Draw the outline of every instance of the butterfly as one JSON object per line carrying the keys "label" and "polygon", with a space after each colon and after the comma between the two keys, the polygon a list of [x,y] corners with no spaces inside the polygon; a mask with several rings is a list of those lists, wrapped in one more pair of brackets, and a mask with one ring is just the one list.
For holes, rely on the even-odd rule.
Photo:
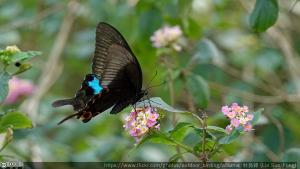
{"label": "butterfly", "polygon": [[66,105],[72,105],[75,113],[63,119],[59,124],[75,116],[79,119],[80,117],[84,123],[88,122],[94,117],[104,111],[112,107],[110,113],[114,114],[118,113],[128,106],[133,105],[146,95],[147,95],[147,91],[142,89],[142,81],[143,83],[142,71],[139,63],[126,41],[119,31],[112,26],[101,21],[97,26],[96,33],[96,41],[95,50],[92,62],[92,73],[86,75],[81,85],[81,88],[78,90],[73,98],[54,101],[52,104],[53,107],[58,107]]}

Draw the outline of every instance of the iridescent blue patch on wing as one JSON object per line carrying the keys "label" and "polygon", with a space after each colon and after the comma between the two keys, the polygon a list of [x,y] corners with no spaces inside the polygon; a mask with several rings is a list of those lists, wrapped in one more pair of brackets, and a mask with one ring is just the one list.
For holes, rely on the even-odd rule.
{"label": "iridescent blue patch on wing", "polygon": [[93,76],[93,80],[92,80],[88,82],[89,88],[90,86],[93,90],[94,91],[94,95],[99,94],[103,89],[104,88],[100,85],[100,81],[97,77]]}

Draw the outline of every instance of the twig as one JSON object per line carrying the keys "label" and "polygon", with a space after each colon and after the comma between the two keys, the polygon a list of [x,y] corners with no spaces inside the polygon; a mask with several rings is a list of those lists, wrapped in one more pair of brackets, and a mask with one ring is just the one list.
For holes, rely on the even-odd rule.
{"label": "twig", "polygon": [[208,81],[209,84],[211,88],[214,88],[219,90],[223,93],[229,93],[236,94],[236,97],[238,97],[257,103],[272,104],[276,104],[284,102],[300,102],[300,97],[297,95],[288,95],[284,97],[282,96],[270,96],[258,95],[245,91],[240,90],[225,86],[221,84],[215,83],[217,82]]}
{"label": "twig", "polygon": [[[74,0],[69,1],[67,10],[63,20],[62,24],[54,42],[52,49],[49,55],[48,61],[44,62],[48,64],[46,64],[40,77],[38,82],[37,87],[32,97],[27,100],[22,104],[20,109],[28,113],[32,120],[34,125],[36,125],[39,105],[42,98],[46,92],[47,92],[58,77],[62,69],[62,66],[59,66],[59,60],[62,55],[63,50],[65,47],[68,38],[70,34],[73,23],[76,17],[76,13],[79,6],[78,2]],[[40,149],[38,145],[32,143],[32,141],[28,141],[28,146],[30,147],[31,157],[31,161],[42,161],[40,154]],[[41,166],[36,166],[39,167]]]}
{"label": "twig", "polygon": [[279,29],[274,26],[275,27],[270,28],[267,32],[272,39],[276,42],[278,46],[281,50],[284,55],[286,62],[288,66],[288,71],[294,83],[297,90],[297,94],[300,95],[300,71],[299,67],[300,63],[298,59],[297,61],[296,53],[293,49],[291,44],[287,37],[281,32],[280,33]]}
{"label": "twig", "polygon": [[255,143],[256,142],[258,144],[260,144],[265,150],[266,156],[273,162],[278,162],[279,158],[277,155],[264,144],[263,145],[262,141],[255,137],[253,137]]}
{"label": "twig", "polygon": [[300,0],[295,0],[292,4],[290,8],[289,7],[289,12],[290,14],[295,7],[299,1]]}
{"label": "twig", "polygon": [[62,10],[64,6],[59,5],[57,6],[51,7],[47,9],[46,9],[38,15],[33,18],[34,19],[28,20],[16,20],[9,23],[1,26],[0,29],[1,30],[17,29],[21,27],[32,26],[34,26],[42,20],[50,15],[54,13]]}
{"label": "twig", "polygon": [[[280,48],[286,61],[288,68],[288,72],[294,83],[297,90],[297,95],[300,95],[300,69],[298,65],[300,65],[300,61],[298,59],[297,54],[293,49],[293,45],[291,44],[289,39],[280,31],[279,30],[280,27],[285,27],[281,24],[283,23],[278,22],[278,23],[267,30],[266,33],[272,38],[274,43]],[[250,8],[248,4],[245,3],[249,1],[246,1],[240,0],[239,2],[241,3],[244,8],[248,11],[250,11]]]}
{"label": "twig", "polygon": [[33,95],[21,105],[21,109],[25,112],[27,112],[31,117],[34,124],[36,121],[38,108],[40,101],[43,96],[49,89],[58,77],[62,69],[62,66],[58,66],[59,64],[59,60],[62,54],[64,48],[66,44],[68,38],[71,31],[72,26],[75,19],[76,14],[75,14],[78,8],[78,3],[75,1],[70,1],[68,5],[68,9],[62,24],[54,42],[53,48],[52,49],[49,55],[49,59],[44,63],[47,63],[44,68],[37,85],[37,87]]}

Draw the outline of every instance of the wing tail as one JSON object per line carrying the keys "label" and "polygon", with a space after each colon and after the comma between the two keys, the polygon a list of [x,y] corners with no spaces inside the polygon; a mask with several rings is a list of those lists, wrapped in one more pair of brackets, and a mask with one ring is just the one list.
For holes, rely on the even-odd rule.
{"label": "wing tail", "polygon": [[74,99],[64,99],[62,100],[57,100],[52,103],[52,107],[60,107],[66,105],[73,105],[74,103]]}

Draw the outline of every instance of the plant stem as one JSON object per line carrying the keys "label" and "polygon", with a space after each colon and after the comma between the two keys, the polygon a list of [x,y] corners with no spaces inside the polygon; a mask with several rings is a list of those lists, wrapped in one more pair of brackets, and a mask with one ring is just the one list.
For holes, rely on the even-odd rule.
{"label": "plant stem", "polygon": [[[172,68],[171,64],[168,61],[166,57],[163,57],[162,59],[165,66],[166,66],[167,70],[167,74],[168,78],[167,83],[168,85],[170,98],[171,106],[174,106],[175,102],[174,85],[173,86],[172,71],[173,71]],[[172,122],[174,128],[176,125],[176,113],[173,113],[172,116]],[[176,149],[177,153],[180,154],[181,154],[181,152],[179,146],[177,146]],[[182,161],[185,161],[185,159],[181,156]]]}
{"label": "plant stem", "polygon": [[[168,82],[167,80],[167,82],[169,90],[170,101],[172,106],[174,106],[175,102],[174,86],[173,84],[172,73],[173,70],[172,69],[170,63],[169,64],[166,58],[163,58],[165,65],[167,69]],[[176,115],[174,112],[172,118],[172,123],[175,128],[176,125]]]}
{"label": "plant stem", "polygon": [[201,127],[203,127],[204,123],[204,121],[197,115],[191,112],[186,112],[186,113],[191,115],[197,119],[200,123]]}
{"label": "plant stem", "polygon": [[205,153],[206,138],[206,132],[207,124],[206,122],[207,116],[205,111],[203,111],[203,115],[202,117],[203,121],[202,126],[203,130],[202,145],[202,151],[200,155],[200,160],[202,160],[202,162],[206,163],[208,161],[206,151]]}
{"label": "plant stem", "polygon": [[196,155],[194,151],[189,147],[179,142],[178,141],[168,137],[164,134],[159,131],[155,131],[156,133],[160,135],[160,136],[165,138],[176,144],[178,146],[184,149],[188,152],[192,153],[192,154]]}

